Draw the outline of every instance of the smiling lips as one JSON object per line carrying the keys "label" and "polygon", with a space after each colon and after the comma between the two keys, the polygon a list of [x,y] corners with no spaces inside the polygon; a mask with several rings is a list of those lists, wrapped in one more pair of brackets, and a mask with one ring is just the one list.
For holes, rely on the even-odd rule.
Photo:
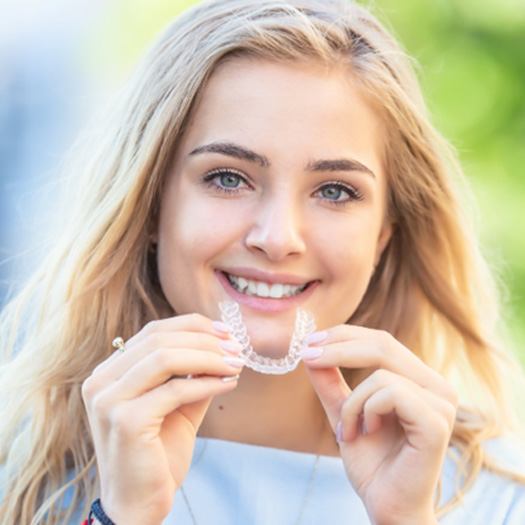
{"label": "smiling lips", "polygon": [[266,298],[278,299],[297,296],[307,288],[313,281],[305,278],[290,274],[277,274],[264,272],[260,270],[249,268],[238,267],[236,268],[225,268],[220,271],[235,290],[244,295]]}
{"label": "smiling lips", "polygon": [[227,270],[217,270],[216,274],[228,294],[237,301],[257,310],[276,312],[289,308],[306,299],[313,291],[319,280],[311,280],[288,274],[271,274],[248,268],[234,268]]}
{"label": "smiling lips", "polygon": [[265,298],[269,297],[277,299],[284,297],[291,297],[299,294],[307,287],[309,283],[299,286],[288,284],[277,283],[273,284],[259,281],[246,279],[242,277],[236,276],[231,274],[225,273],[229,281],[236,290],[247,295]]}

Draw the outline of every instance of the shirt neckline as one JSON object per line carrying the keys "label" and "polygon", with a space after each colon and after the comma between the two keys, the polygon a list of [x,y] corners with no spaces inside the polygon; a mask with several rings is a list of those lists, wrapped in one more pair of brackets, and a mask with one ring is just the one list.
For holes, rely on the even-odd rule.
{"label": "shirt neckline", "polygon": [[[298,451],[280,448],[235,441],[216,438],[197,436],[196,441],[200,444],[201,448],[207,440],[208,446],[212,445],[212,446],[221,448],[225,447],[243,449],[247,451],[270,453],[282,455],[290,455],[299,458],[314,458],[318,456],[315,453]],[[319,457],[329,461],[340,462],[342,457],[336,456],[319,454]]]}

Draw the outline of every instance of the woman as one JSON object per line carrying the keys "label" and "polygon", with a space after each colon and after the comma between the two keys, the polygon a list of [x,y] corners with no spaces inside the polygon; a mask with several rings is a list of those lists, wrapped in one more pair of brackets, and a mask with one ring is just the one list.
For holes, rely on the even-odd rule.
{"label": "woman", "polygon": [[[2,373],[4,489],[2,523],[77,523],[89,513],[93,522],[112,523],[393,523],[521,523],[525,518],[524,475],[504,461],[509,448],[500,437],[514,429],[504,367],[513,362],[501,349],[496,333],[497,293],[462,212],[457,189],[462,173],[448,145],[431,126],[412,69],[395,41],[364,8],[342,1],[293,0],[288,2],[228,0],[205,2],[178,18],[151,50],[113,114],[94,156],[92,146],[67,233],[38,276],[4,312],[5,344],[12,354]],[[318,329],[302,340],[301,364],[282,376],[262,374],[245,366],[246,349],[238,343],[218,305],[225,300],[237,301],[253,349],[265,358],[280,359],[287,353],[298,307],[311,313]],[[37,318],[28,317],[40,300]]]}

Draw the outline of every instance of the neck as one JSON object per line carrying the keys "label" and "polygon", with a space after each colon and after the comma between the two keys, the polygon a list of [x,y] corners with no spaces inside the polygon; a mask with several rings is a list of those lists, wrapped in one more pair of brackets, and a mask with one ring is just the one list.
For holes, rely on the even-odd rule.
{"label": "neck", "polygon": [[231,392],[213,399],[199,430],[199,436],[317,454],[339,456],[339,449],[323,408],[304,371],[304,365],[300,364],[298,368],[292,372],[284,375],[263,375],[246,368],[242,371],[237,388]]}

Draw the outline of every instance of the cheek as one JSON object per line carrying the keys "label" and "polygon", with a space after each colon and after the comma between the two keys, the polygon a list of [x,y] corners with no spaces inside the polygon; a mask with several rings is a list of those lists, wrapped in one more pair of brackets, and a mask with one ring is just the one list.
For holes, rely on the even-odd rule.
{"label": "cheek", "polygon": [[353,275],[353,279],[368,274],[369,270],[373,263],[377,236],[374,225],[369,222],[355,220],[322,229],[326,232],[318,238],[319,251],[326,264],[331,268],[334,276],[339,277]]}
{"label": "cheek", "polygon": [[227,214],[220,201],[215,202],[211,199],[205,199],[186,190],[184,190],[185,199],[172,198],[169,207],[164,208],[159,226],[159,255],[164,261],[168,260],[178,268],[185,265],[193,265],[204,262],[238,237],[242,221],[234,220]]}
{"label": "cheek", "polygon": [[373,269],[375,243],[373,241],[376,234],[371,227],[366,231],[347,228],[337,236],[331,235],[325,239],[319,252],[328,276],[327,285],[327,295],[322,297],[322,303],[319,307],[316,320],[320,328],[325,328],[345,323],[351,318],[361,302],[367,290]]}

